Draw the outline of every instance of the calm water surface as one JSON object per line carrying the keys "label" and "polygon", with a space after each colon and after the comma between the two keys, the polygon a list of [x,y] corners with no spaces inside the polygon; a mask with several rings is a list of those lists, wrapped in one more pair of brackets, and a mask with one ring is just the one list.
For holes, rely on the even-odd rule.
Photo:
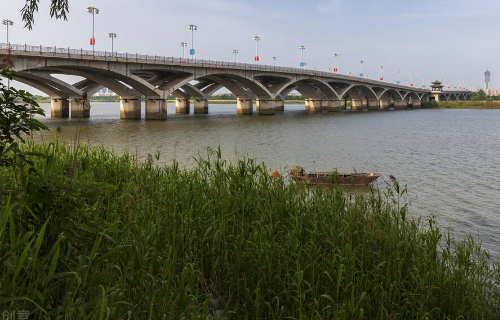
{"label": "calm water surface", "polygon": [[[381,172],[386,178],[390,173],[409,186],[412,211],[424,217],[434,214],[442,227],[450,227],[459,237],[465,233],[480,234],[485,247],[496,253],[500,252],[500,134],[500,110],[430,110],[382,111],[310,114],[301,106],[285,106],[285,112],[272,116],[236,116],[236,105],[210,105],[210,115],[175,115],[173,104],[168,106],[169,118],[167,122],[119,120],[119,103],[93,103],[91,112],[91,118],[82,121],[82,140],[93,145],[103,145],[121,153],[128,150],[144,159],[148,153],[160,152],[162,161],[168,163],[174,158],[182,164],[188,167],[193,165],[192,157],[205,152],[207,147],[216,148],[220,145],[224,156],[233,159],[239,155],[248,155],[266,162],[268,167],[283,170],[294,165],[300,165],[309,170],[331,170],[336,168],[340,171]],[[63,127],[59,138],[70,142],[79,127],[79,120],[47,118],[43,120],[54,133],[56,127]],[[46,114],[50,114],[50,104],[42,104]],[[45,140],[52,135],[45,134]]]}

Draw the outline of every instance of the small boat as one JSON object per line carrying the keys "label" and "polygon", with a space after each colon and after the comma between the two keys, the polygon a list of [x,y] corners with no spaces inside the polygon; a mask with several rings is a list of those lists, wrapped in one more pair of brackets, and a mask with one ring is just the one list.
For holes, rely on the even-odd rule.
{"label": "small boat", "polygon": [[310,185],[328,185],[351,186],[366,186],[378,179],[382,175],[379,173],[348,173],[326,172],[305,172],[303,168],[299,167],[295,167],[290,170],[290,174],[293,180],[299,183],[304,183]]}

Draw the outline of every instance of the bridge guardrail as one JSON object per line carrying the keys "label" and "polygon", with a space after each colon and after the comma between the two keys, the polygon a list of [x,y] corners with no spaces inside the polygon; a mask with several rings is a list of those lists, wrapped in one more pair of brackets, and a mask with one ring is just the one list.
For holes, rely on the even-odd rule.
{"label": "bridge guardrail", "polygon": [[424,92],[429,92],[428,88],[421,88],[402,85],[349,75],[315,70],[290,67],[233,62],[201,59],[179,58],[153,55],[153,56],[145,54],[101,51],[94,51],[90,50],[53,47],[13,44],[0,43],[0,50],[39,53],[40,55],[47,54],[64,54],[70,56],[92,58],[98,57],[106,59],[110,58],[115,59],[121,59],[151,62],[160,63],[168,63],[185,64],[188,66],[215,66],[240,68],[245,70],[268,71],[272,71],[303,74],[328,77],[352,81],[360,81],[376,85],[388,86],[408,90]]}

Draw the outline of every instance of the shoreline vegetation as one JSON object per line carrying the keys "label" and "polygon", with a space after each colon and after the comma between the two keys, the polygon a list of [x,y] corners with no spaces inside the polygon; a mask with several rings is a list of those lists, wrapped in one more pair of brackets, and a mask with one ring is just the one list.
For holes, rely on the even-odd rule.
{"label": "shoreline vegetation", "polygon": [[320,188],[312,190],[297,186],[282,177],[273,178],[265,166],[245,157],[233,163],[223,159],[220,151],[207,150],[207,155],[197,158],[195,169],[184,170],[175,162],[168,166],[158,165],[161,154],[148,155],[146,162],[140,162],[131,154],[117,155],[105,149],[59,143],[57,139],[50,143],[28,142],[21,147],[33,167],[0,167],[0,263],[1,302],[11,310],[30,310],[30,317],[75,319],[84,317],[118,319],[205,319],[213,315],[236,319],[493,319],[500,315],[500,264],[470,236],[457,241],[438,228],[435,219],[421,220],[410,216],[405,199],[408,191],[393,180],[386,190],[373,190],[366,194],[347,194],[337,187]]}

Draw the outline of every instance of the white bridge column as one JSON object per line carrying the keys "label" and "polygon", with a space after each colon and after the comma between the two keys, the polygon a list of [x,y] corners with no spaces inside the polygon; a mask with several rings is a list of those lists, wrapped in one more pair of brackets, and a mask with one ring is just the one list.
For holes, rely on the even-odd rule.
{"label": "white bridge column", "polygon": [[275,102],[274,100],[262,99],[257,99],[256,102],[256,111],[261,115],[274,115],[275,113]]}
{"label": "white bridge column", "polygon": [[138,99],[134,97],[120,97],[120,119],[141,119],[141,101]]}
{"label": "white bridge column", "polygon": [[253,99],[237,98],[237,114],[246,115],[252,115],[253,113]]}
{"label": "white bridge column", "polygon": [[65,118],[69,117],[69,101],[68,99],[58,98],[51,98],[51,117],[56,117]]}
{"label": "white bridge column", "polygon": [[284,100],[275,100],[275,111],[284,111]]}
{"label": "white bridge column", "polygon": [[194,104],[194,114],[208,114],[208,100],[204,99],[195,99]]}
{"label": "white bridge column", "polygon": [[397,109],[406,109],[407,107],[407,102],[405,101],[395,101],[394,108]]}
{"label": "white bridge column", "polygon": [[145,107],[145,119],[148,120],[166,120],[167,118],[167,104],[166,100],[162,99],[153,98],[149,98],[146,100]]}
{"label": "white bridge column", "polygon": [[90,101],[86,99],[75,99],[71,101],[71,117],[74,118],[89,118],[90,116],[90,107],[91,109]]}
{"label": "white bridge column", "polygon": [[176,113],[180,113],[189,114],[190,112],[190,100],[185,98],[176,98],[175,101],[175,109]]}
{"label": "white bridge column", "polygon": [[322,109],[323,101],[321,100],[308,99],[305,101],[306,105],[306,110],[308,110],[311,112],[322,112]]}
{"label": "white bridge column", "polygon": [[329,111],[327,112],[339,112],[341,108],[341,104],[340,100],[337,100],[333,99],[335,100],[328,100],[327,107],[325,108]]}
{"label": "white bridge column", "polygon": [[421,106],[421,101],[413,100],[412,103],[412,107],[415,108],[420,108]]}
{"label": "white bridge column", "polygon": [[364,107],[363,106],[363,100],[361,99],[352,99],[351,106],[351,110],[354,111],[362,111]]}
{"label": "white bridge column", "polygon": [[374,99],[370,99],[368,102],[368,109],[371,110],[378,110],[380,106],[379,105],[379,100]]}
{"label": "white bridge column", "polygon": [[389,99],[385,99],[383,98],[379,100],[379,106],[381,110],[388,110],[390,107],[390,101]]}

